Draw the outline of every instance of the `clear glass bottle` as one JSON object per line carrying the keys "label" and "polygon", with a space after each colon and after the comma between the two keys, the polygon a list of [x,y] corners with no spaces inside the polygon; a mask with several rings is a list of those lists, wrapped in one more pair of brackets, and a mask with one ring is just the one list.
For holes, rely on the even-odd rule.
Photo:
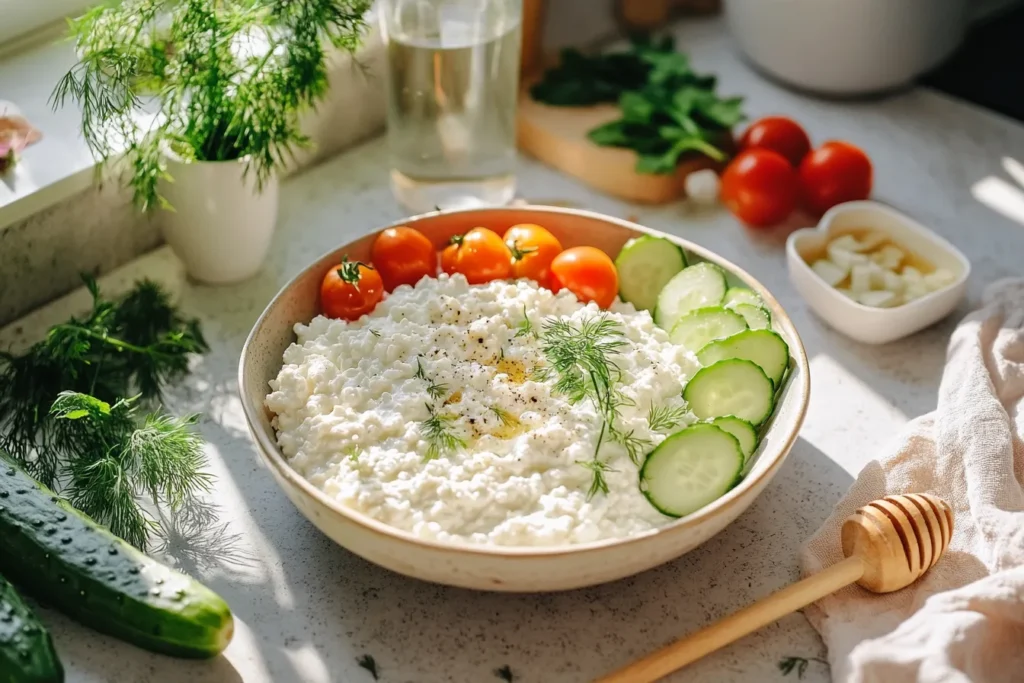
{"label": "clear glass bottle", "polygon": [[386,68],[388,139],[391,161],[391,184],[396,199],[414,213],[458,206],[507,204],[515,193],[515,118],[519,83],[522,0],[381,0],[377,9],[388,59]]}

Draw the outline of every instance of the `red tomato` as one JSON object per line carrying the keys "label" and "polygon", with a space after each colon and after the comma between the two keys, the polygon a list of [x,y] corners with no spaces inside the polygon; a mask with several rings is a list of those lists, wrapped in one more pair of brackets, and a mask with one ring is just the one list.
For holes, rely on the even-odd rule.
{"label": "red tomato", "polygon": [[435,275],[437,271],[437,255],[431,241],[417,230],[404,226],[383,230],[375,240],[371,250],[371,261],[381,277],[387,291],[391,291],[402,284],[415,285],[422,277]]}
{"label": "red tomato", "polygon": [[324,316],[348,320],[356,320],[362,316],[371,312],[383,297],[383,281],[375,269],[360,262],[350,262],[346,257],[341,263],[329,270],[322,281],[321,290],[321,308]]}
{"label": "red tomato", "polygon": [[536,224],[520,224],[510,228],[504,235],[504,241],[512,255],[512,278],[528,278],[542,284],[547,282],[552,261],[562,250],[562,245],[548,230]]}
{"label": "red tomato", "polygon": [[602,251],[594,247],[583,246],[571,248],[560,253],[552,262],[549,286],[552,291],[557,292],[563,289],[569,289],[582,302],[595,302],[602,308],[608,308],[614,301],[618,291],[618,277],[616,267],[610,258]]}
{"label": "red tomato", "polygon": [[811,151],[811,145],[808,135],[800,125],[791,119],[779,116],[769,116],[754,122],[745,132],[740,141],[740,150],[744,151],[751,148],[760,148],[767,149],[777,152],[787,159],[796,168],[802,160]]}
{"label": "red tomato", "polygon": [[770,226],[782,221],[792,213],[798,202],[799,188],[797,172],[783,156],[773,151],[757,147],[740,153],[727,167],[722,177],[721,198],[726,207],[743,222],[753,226]]}
{"label": "red tomato", "polygon": [[809,209],[822,214],[832,207],[843,202],[866,199],[871,194],[873,170],[870,159],[862,150],[851,144],[840,141],[829,141],[809,154],[800,165],[799,174],[805,204]]}
{"label": "red tomato", "polygon": [[470,284],[481,284],[497,279],[509,278],[512,271],[510,252],[498,234],[486,228],[476,227],[463,235],[452,238],[451,244],[443,250],[441,258],[442,269],[448,274],[459,273],[464,275]]}

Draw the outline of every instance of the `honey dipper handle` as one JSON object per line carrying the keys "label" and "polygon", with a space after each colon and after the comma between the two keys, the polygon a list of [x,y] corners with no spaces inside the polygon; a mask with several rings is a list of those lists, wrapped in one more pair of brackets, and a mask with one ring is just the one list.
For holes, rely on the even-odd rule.
{"label": "honey dipper handle", "polygon": [[860,579],[864,570],[862,559],[855,555],[799,582],[778,591],[754,604],[679,640],[644,658],[594,682],[596,683],[651,683],[688,664],[770,623]]}

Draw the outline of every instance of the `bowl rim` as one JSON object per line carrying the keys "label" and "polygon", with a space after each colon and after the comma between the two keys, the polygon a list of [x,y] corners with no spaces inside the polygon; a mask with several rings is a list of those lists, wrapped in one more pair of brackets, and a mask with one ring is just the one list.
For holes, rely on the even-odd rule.
{"label": "bowl rim", "polygon": [[[610,547],[637,544],[663,533],[696,527],[728,508],[745,494],[773,476],[785,461],[797,439],[808,409],[810,394],[809,362],[801,339],[792,321],[781,305],[761,283],[744,270],[723,257],[686,239],[651,229],[633,222],[593,211],[570,208],[528,204],[515,206],[479,207],[434,211],[405,217],[346,242],[323,254],[289,280],[271,299],[252,327],[241,349],[238,370],[238,391],[247,426],[261,456],[285,481],[327,509],[377,536],[400,540],[433,551],[462,553],[483,557],[513,559],[553,557],[594,552]],[[277,445],[259,426],[256,411],[264,407],[251,406],[247,398],[245,372],[248,357],[256,335],[279,299],[325,257],[346,245],[390,228],[413,224],[427,218],[459,214],[509,211],[572,215],[611,223],[642,234],[668,238],[691,253],[726,269],[756,292],[770,309],[773,321],[782,320],[789,336],[787,340],[797,372],[798,385],[788,385],[796,390],[795,425],[775,450],[774,458],[755,477],[753,471],[729,492],[695,512],[639,534],[584,543],[552,546],[505,546],[425,539],[377,520],[357,510],[351,509],[333,500],[290,467]]]}

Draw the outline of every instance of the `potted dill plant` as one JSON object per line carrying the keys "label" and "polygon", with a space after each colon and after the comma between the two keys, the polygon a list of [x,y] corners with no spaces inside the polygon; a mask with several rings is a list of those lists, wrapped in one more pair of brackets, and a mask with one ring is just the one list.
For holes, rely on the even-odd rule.
{"label": "potted dill plant", "polygon": [[328,50],[354,51],[362,39],[365,14],[373,0],[126,0],[104,3],[69,23],[80,59],[56,86],[51,100],[57,108],[71,98],[82,110],[82,134],[101,167],[109,163],[132,191],[135,204],[144,211],[159,207],[171,209],[162,216],[163,235],[193,278],[208,283],[235,283],[256,274],[267,254],[276,220],[279,169],[290,160],[296,148],[311,144],[299,126],[299,114],[314,105],[326,92]]}

